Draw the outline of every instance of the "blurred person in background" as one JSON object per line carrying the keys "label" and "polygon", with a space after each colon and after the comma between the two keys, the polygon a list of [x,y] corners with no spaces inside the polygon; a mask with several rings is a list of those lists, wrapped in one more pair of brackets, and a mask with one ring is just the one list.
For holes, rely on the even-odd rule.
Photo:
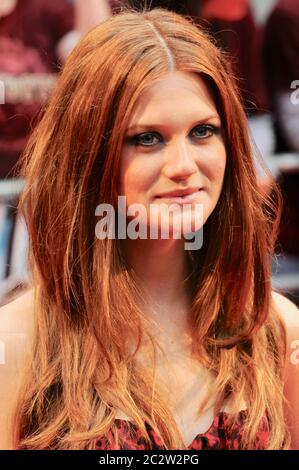
{"label": "blurred person in background", "polygon": [[275,117],[275,126],[277,138],[276,148],[277,152],[299,152],[299,93],[295,91],[299,84],[299,0],[279,0],[269,17],[265,29],[265,35],[263,51],[264,61],[265,66],[264,70],[268,93],[273,113]]}
{"label": "blurred person in background", "polygon": [[262,75],[261,53],[262,35],[262,31],[256,24],[250,4],[249,0],[203,0],[200,13],[202,18],[209,20],[210,28],[210,32],[213,34],[221,48],[228,52],[231,58],[231,64],[233,71],[239,82],[239,86],[248,115],[264,113],[267,109],[268,105]]}
{"label": "blurred person in background", "polygon": [[74,6],[75,11],[74,28],[67,34],[64,37],[60,42],[59,49],[60,54],[65,60],[82,36],[94,27],[111,17],[113,11],[116,11],[116,5],[119,5],[118,0],[71,0]]}
{"label": "blurred person in background", "polygon": [[0,105],[0,178],[18,175],[15,166],[26,144],[29,135],[35,123],[42,104],[47,98],[56,80],[56,74],[79,39],[90,29],[110,17],[112,13],[109,0],[1,0],[0,7],[0,80],[4,83],[5,91],[4,104]]}
{"label": "blurred person in background", "polygon": [[59,42],[68,31],[73,28],[73,6],[66,0],[1,0],[0,7],[0,79],[4,85],[4,102],[0,106],[0,178],[15,175],[13,170],[26,144],[30,132],[43,102],[52,88],[55,74],[59,69],[62,59],[59,54]]}
{"label": "blurred person in background", "polygon": [[[272,11],[265,27],[265,37],[263,51],[267,89],[275,121],[276,139],[276,153],[299,153],[299,20],[299,0],[279,0]],[[283,222],[279,242],[284,252],[293,257],[293,259],[299,266],[299,165],[290,171],[284,171],[281,184],[285,200],[285,207],[282,220]]]}

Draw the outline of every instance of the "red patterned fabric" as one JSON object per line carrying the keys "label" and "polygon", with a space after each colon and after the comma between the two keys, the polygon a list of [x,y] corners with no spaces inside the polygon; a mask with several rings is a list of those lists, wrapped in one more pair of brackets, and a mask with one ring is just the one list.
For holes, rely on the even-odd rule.
{"label": "red patterned fabric", "polygon": [[[231,429],[228,429],[228,419],[230,415],[222,410],[216,415],[210,427],[206,432],[198,434],[188,446],[188,450],[239,450],[242,431],[248,410],[241,410],[236,416],[236,420]],[[106,435],[97,441],[96,450],[150,450],[150,449],[140,431],[135,424],[127,420],[116,419],[115,422],[120,443],[117,447],[111,430]],[[266,449],[270,432],[270,428],[267,414],[265,414],[258,431],[255,444],[254,449],[261,450]],[[161,450],[165,449],[159,436],[152,429],[146,422],[146,427],[152,442],[152,449]]]}

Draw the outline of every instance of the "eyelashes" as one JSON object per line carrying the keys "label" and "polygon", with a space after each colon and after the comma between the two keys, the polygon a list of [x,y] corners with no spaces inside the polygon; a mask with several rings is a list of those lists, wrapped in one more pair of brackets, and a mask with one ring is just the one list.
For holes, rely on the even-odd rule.
{"label": "eyelashes", "polygon": [[[163,141],[163,137],[158,133],[153,131],[148,131],[129,138],[128,139],[131,144],[135,146],[148,147],[152,147]],[[208,124],[202,124],[195,127],[191,132],[195,139],[200,141],[205,140],[214,135],[219,135],[221,132],[221,127]]]}

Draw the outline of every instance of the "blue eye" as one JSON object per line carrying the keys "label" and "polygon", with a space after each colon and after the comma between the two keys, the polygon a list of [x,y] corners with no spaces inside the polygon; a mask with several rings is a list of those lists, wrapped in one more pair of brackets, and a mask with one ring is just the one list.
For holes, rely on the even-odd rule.
{"label": "blue eye", "polygon": [[195,128],[194,134],[198,131],[200,132],[195,136],[200,139],[205,139],[213,135],[214,134],[219,133],[220,130],[221,129],[212,125],[202,124],[204,125],[200,125]]}
{"label": "blue eye", "polygon": [[150,146],[152,146],[159,142],[159,140],[155,142],[153,141],[153,137],[157,139],[157,137],[154,133],[150,132],[147,132],[134,137],[133,140],[135,145]]}

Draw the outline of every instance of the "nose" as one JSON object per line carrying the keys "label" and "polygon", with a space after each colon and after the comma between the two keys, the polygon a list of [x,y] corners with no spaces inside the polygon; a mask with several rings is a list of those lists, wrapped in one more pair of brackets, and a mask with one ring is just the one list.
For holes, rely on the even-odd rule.
{"label": "nose", "polygon": [[167,178],[175,180],[183,180],[188,178],[197,171],[197,166],[194,158],[193,151],[185,140],[178,142],[174,142],[167,150],[166,160],[163,169],[164,174]]}

